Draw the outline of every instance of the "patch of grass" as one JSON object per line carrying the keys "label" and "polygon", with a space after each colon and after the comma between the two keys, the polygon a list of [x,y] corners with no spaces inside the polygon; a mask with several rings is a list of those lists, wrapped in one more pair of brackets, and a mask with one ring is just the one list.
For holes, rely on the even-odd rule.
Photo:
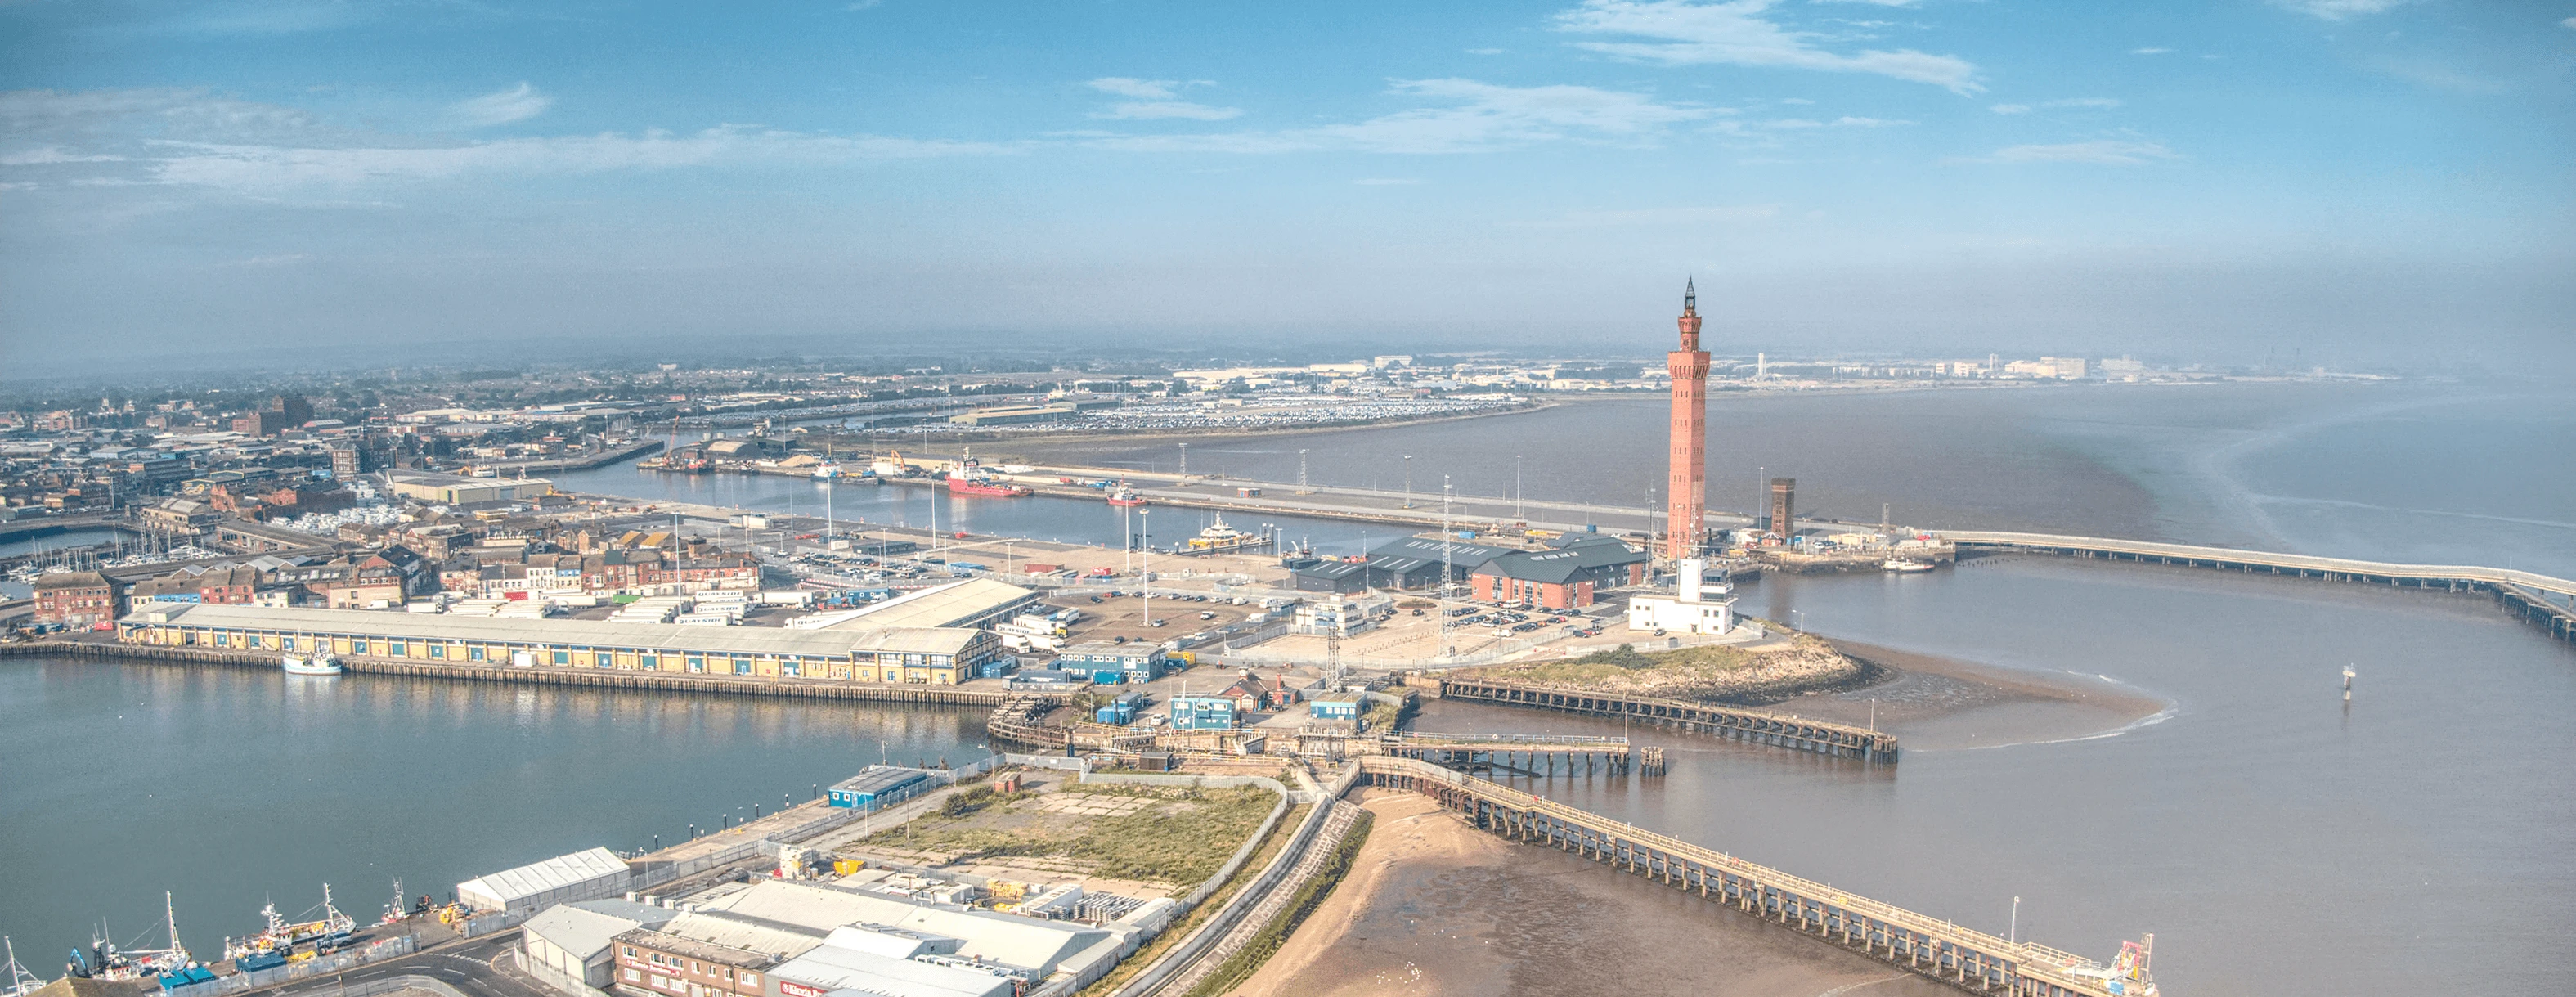
{"label": "patch of grass", "polygon": [[1640,673],[1665,673],[1680,677],[1693,677],[1733,671],[1751,663],[1753,655],[1737,648],[1725,646],[1705,646],[1655,652],[1637,652],[1631,645],[1623,644],[1619,647],[1567,660],[1491,666],[1472,670],[1476,677],[1503,681],[1587,685],[1599,683],[1618,677],[1639,677]]}
{"label": "patch of grass", "polygon": [[1005,857],[1053,858],[1083,863],[1107,877],[1194,885],[1212,875],[1275,806],[1277,797],[1260,787],[1211,788],[1074,785],[1065,791],[1149,797],[1169,802],[1123,816],[1078,818],[1078,828],[1064,834],[1032,830],[1005,831],[979,826],[962,819],[988,807],[992,796],[960,813],[922,818],[908,828],[893,828],[868,838],[866,844],[957,854],[962,859]]}
{"label": "patch of grass", "polygon": [[1250,978],[1289,939],[1301,924],[1324,902],[1353,865],[1373,826],[1374,814],[1363,810],[1359,818],[1314,876],[1309,879],[1263,930],[1200,982],[1184,997],[1217,997]]}

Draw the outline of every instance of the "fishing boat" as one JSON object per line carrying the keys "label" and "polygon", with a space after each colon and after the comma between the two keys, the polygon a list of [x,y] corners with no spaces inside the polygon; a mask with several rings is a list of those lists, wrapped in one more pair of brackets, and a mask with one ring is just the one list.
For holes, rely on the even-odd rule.
{"label": "fishing boat", "polygon": [[1203,529],[1199,535],[1188,540],[1188,550],[1195,552],[1208,552],[1225,551],[1260,546],[1267,542],[1263,535],[1240,530],[1227,524],[1219,514],[1214,520],[1213,524]]}
{"label": "fishing boat", "polygon": [[1934,565],[1930,563],[1903,558],[1890,558],[1882,562],[1882,568],[1887,572],[1908,573],[1930,571],[1934,569]]}
{"label": "fishing boat", "polygon": [[812,477],[818,480],[833,480],[841,477],[842,473],[841,465],[829,462],[816,465],[812,472]]}
{"label": "fishing boat", "polygon": [[1147,504],[1146,498],[1122,481],[1108,493],[1106,500],[1109,505],[1121,507],[1139,507]]}
{"label": "fishing boat", "polygon": [[136,980],[147,978],[177,978],[180,986],[197,981],[191,971],[202,972],[202,968],[180,941],[175,925],[175,907],[171,895],[165,891],[165,914],[169,948],[154,950],[124,950],[115,944],[103,922],[95,932],[88,954],[74,948],[66,968],[67,974],[76,977],[113,981]]}
{"label": "fishing boat", "polygon": [[356,926],[354,919],[337,909],[332,902],[329,884],[323,886],[322,916],[315,920],[290,922],[278,913],[273,903],[265,904],[261,911],[266,926],[260,933],[241,939],[225,939],[224,957],[236,961],[271,954],[285,957],[298,944],[311,942],[318,948],[335,947],[354,933]]}
{"label": "fishing boat", "polygon": [[2071,975],[2102,981],[2104,991],[2119,997],[2158,997],[2159,991],[2152,979],[2151,970],[2153,934],[2148,934],[2140,941],[2123,941],[2121,951],[2109,967],[2087,964],[2066,966],[2063,970]]}
{"label": "fishing boat", "polygon": [[281,657],[282,670],[287,674],[315,676],[337,676],[343,674],[344,668],[337,658],[330,654],[318,652],[309,656],[287,655]]}
{"label": "fishing boat", "polygon": [[398,923],[408,918],[408,912],[405,907],[405,893],[402,882],[398,877],[393,882],[393,899],[385,906],[384,911],[378,922],[379,925]]}

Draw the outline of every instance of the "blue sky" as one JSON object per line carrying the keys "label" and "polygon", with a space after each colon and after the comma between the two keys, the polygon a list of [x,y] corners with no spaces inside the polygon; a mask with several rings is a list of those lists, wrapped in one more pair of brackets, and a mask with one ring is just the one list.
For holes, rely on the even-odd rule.
{"label": "blue sky", "polygon": [[217,355],[253,362],[554,350],[857,352],[943,344],[1388,342],[1637,351],[1662,349],[1681,276],[1697,274],[1720,351],[2073,352],[2237,361],[2275,350],[2331,363],[2514,362],[2576,342],[2575,141],[2576,4],[2416,0],[2225,0],[2139,4],[1835,0],[1247,5],[1164,3],[483,4],[468,2],[169,4],[19,0],[0,15],[0,341],[21,370]]}

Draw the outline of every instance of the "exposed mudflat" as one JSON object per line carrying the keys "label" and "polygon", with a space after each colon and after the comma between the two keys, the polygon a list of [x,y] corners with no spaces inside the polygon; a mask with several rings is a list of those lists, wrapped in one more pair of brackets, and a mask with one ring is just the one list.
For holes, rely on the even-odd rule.
{"label": "exposed mudflat", "polygon": [[1247,997],[1377,997],[1383,995],[1529,995],[1533,997],[1680,997],[1934,997],[1956,991],[1708,901],[1561,852],[1514,843],[1474,829],[1419,795],[1367,789],[1357,797],[1378,819],[1347,880],[1260,971],[1233,993]]}
{"label": "exposed mudflat", "polygon": [[1949,750],[2087,737],[2108,733],[2157,717],[2172,705],[2167,701],[2094,675],[2050,674],[2015,670],[1840,640],[1830,642],[1848,656],[1869,663],[1885,674],[1883,681],[1863,687],[1797,696],[1765,708],[1833,722],[1874,725],[1898,734],[1906,751]]}

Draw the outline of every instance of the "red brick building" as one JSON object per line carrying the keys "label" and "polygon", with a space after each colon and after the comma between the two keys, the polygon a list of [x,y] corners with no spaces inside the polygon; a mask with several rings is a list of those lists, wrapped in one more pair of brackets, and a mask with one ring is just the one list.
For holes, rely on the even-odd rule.
{"label": "red brick building", "polygon": [[1562,547],[1540,551],[1516,551],[1491,559],[1470,574],[1471,597],[1487,601],[1515,604],[1523,603],[1554,610],[1575,610],[1591,605],[1600,589],[1642,583],[1652,556],[1643,550],[1611,537],[1578,538]]}
{"label": "red brick building", "polygon": [[41,576],[34,585],[34,620],[39,623],[84,627],[114,620],[118,614],[121,584],[96,572],[68,572]]}

